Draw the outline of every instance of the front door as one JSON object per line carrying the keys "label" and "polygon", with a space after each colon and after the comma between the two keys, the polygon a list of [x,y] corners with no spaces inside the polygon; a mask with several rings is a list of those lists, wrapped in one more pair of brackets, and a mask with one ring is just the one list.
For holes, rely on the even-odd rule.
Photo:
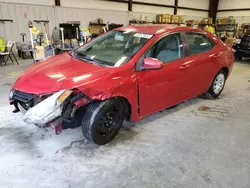
{"label": "front door", "polygon": [[183,47],[182,38],[180,33],[173,33],[175,34],[170,34],[161,39],[147,51],[142,59],[145,57],[149,57],[156,58],[163,62],[163,68],[158,70],[144,70],[137,72],[138,85],[139,91],[139,100],[140,116],[143,117],[149,114],[153,113],[171,106],[183,101],[187,98],[187,94],[185,90],[185,84],[188,82],[186,74],[186,69],[183,69],[183,62],[185,62]]}

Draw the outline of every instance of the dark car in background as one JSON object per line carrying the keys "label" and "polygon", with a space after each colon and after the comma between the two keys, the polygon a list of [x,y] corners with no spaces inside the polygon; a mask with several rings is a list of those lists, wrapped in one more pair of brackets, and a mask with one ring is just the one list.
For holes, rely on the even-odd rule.
{"label": "dark car in background", "polygon": [[243,39],[236,39],[236,41],[234,45],[233,44],[233,48],[235,51],[235,59],[241,61],[243,57],[250,57],[250,36],[249,34],[245,34],[242,38]]}

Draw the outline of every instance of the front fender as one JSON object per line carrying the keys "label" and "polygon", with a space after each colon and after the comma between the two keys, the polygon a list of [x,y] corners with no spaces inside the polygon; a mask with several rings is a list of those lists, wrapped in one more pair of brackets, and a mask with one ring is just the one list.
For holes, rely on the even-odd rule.
{"label": "front fender", "polygon": [[[121,97],[126,99],[129,103],[131,107],[131,120],[134,121],[138,121],[141,119],[138,112],[138,87],[137,82],[136,75],[135,75],[129,78],[129,80],[125,80],[121,79],[116,81],[114,85],[114,81],[112,84],[110,83],[106,85],[106,88],[103,87],[98,89],[94,87],[89,88],[85,88],[83,92],[93,100],[99,100],[101,101],[109,99],[115,97]],[[107,87],[107,85],[111,85],[114,87]]]}

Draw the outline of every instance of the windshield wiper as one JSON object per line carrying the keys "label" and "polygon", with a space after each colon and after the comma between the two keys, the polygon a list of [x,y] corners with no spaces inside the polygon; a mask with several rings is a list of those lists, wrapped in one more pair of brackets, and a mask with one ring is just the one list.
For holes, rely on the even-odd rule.
{"label": "windshield wiper", "polygon": [[75,57],[74,52],[75,51],[69,51],[68,54],[73,57]]}
{"label": "windshield wiper", "polygon": [[87,55],[78,53],[75,57],[81,60],[85,60],[93,64],[95,64],[100,66],[104,66],[104,63],[102,61],[91,58],[88,56]]}

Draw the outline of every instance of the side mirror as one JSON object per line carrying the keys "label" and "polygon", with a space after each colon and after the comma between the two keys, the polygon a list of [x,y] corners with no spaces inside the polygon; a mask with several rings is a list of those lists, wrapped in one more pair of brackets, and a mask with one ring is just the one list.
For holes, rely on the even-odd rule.
{"label": "side mirror", "polygon": [[163,63],[159,60],[155,58],[151,58],[149,57],[144,59],[143,68],[145,70],[150,70],[161,69],[163,67]]}

